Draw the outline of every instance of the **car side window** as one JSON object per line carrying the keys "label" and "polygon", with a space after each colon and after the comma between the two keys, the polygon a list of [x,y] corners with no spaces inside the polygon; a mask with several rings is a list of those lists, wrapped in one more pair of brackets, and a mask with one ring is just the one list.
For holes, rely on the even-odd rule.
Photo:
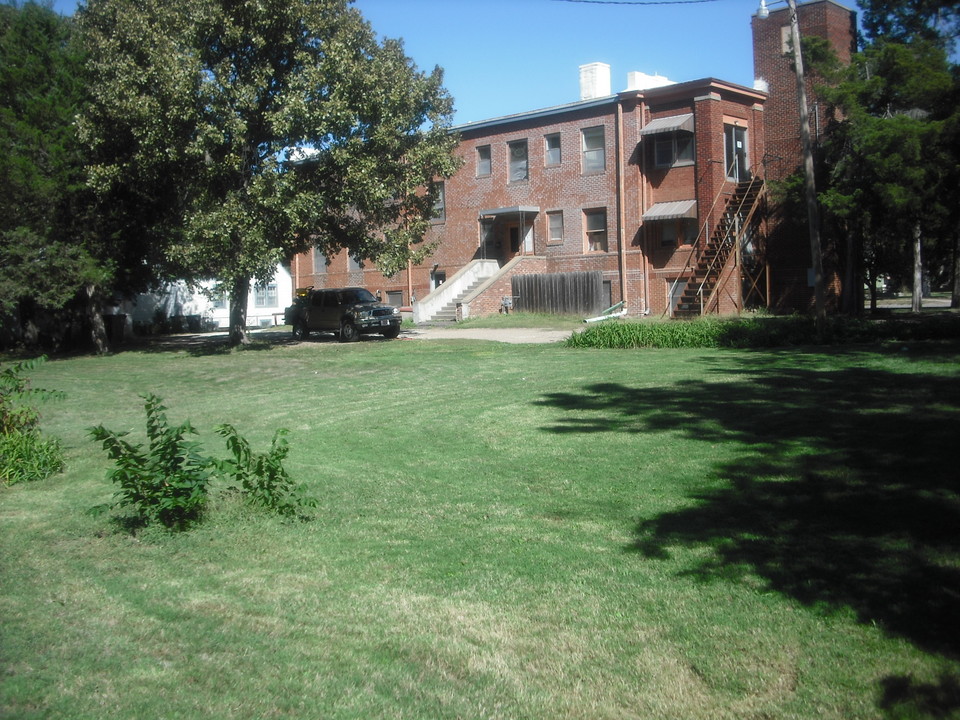
{"label": "car side window", "polygon": [[323,293],[313,293],[311,300],[311,305],[314,307],[322,307],[323,303]]}

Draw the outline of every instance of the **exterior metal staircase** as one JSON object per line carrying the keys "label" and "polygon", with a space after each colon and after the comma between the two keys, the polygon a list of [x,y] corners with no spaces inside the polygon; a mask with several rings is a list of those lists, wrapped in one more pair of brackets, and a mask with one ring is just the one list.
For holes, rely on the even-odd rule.
{"label": "exterior metal staircase", "polygon": [[713,234],[700,253],[694,257],[698,244],[694,245],[683,271],[674,285],[687,281],[673,312],[674,317],[694,317],[720,311],[721,293],[727,293],[739,312],[747,299],[759,292],[759,276],[764,272],[758,253],[759,226],[766,197],[766,188],[762,179],[756,177],[738,184],[733,195],[727,202],[722,217]]}

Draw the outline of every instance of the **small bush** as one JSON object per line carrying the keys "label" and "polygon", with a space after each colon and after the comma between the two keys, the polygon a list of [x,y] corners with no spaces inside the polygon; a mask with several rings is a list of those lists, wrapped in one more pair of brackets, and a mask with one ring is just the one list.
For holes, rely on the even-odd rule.
{"label": "small bush", "polygon": [[59,443],[56,439],[45,437],[35,430],[0,433],[0,484],[12,485],[17,483],[41,480],[63,470],[64,464],[62,453]]}
{"label": "small bush", "polygon": [[37,401],[62,398],[63,393],[30,387],[30,382],[24,373],[37,369],[46,359],[45,355],[34,359],[13,364],[0,371],[0,483],[8,485],[27,481],[40,480],[63,470],[64,464],[58,440],[42,436],[39,428],[40,414],[35,405]]}
{"label": "small bush", "polygon": [[200,453],[200,444],[186,439],[186,435],[197,434],[188,421],[172,429],[168,424],[161,399],[153,394],[144,395],[147,423],[148,449],[141,444],[132,444],[123,439],[128,433],[116,433],[99,425],[89,430],[91,437],[101,443],[116,466],[107,476],[120,486],[117,506],[131,506],[139,518],[146,522],[156,521],[168,528],[181,529],[200,518],[206,503],[212,461]]}
{"label": "small bush", "polygon": [[[203,454],[199,443],[186,439],[196,430],[187,422],[173,428],[169,426],[161,399],[153,394],[144,395],[149,446],[134,445],[123,439],[128,434],[112,432],[101,425],[89,429],[90,437],[101,443],[116,466],[107,476],[120,486],[116,506],[133,508],[139,521],[146,524],[157,522],[170,529],[183,529],[200,520],[207,505],[211,481],[222,477],[237,484],[237,489],[248,503],[285,515],[294,515],[298,509],[316,504],[304,495],[302,485],[296,487],[281,463],[289,452],[285,428],[276,431],[269,453],[253,453],[249,443],[229,424],[218,425],[216,432],[225,438],[233,459],[219,461]],[[106,510],[110,506],[97,506],[94,511]]]}
{"label": "small bush", "polygon": [[280,428],[274,435],[269,453],[253,453],[248,441],[240,435],[231,424],[221,424],[215,431],[224,438],[234,459],[218,462],[218,469],[235,482],[247,501],[284,515],[294,515],[302,507],[316,503],[304,496],[304,485],[297,486],[281,464],[290,450],[285,437],[287,430]]}

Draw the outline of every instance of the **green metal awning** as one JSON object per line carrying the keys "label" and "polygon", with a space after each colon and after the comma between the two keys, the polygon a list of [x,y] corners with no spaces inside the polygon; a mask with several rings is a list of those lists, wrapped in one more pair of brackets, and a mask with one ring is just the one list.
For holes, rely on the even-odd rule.
{"label": "green metal awning", "polygon": [[694,132],[694,115],[690,113],[680,115],[658,118],[653,120],[640,130],[640,136],[676,131]]}
{"label": "green metal awning", "polygon": [[658,221],[674,219],[697,219],[697,200],[681,200],[683,201],[663,202],[655,204],[643,214],[643,221]]}

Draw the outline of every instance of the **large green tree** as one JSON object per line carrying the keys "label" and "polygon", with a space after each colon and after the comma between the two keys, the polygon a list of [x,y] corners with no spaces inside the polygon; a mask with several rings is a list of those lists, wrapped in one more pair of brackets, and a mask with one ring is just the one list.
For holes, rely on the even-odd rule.
{"label": "large green tree", "polygon": [[97,307],[89,301],[91,294],[110,274],[87,241],[89,199],[83,176],[83,158],[77,142],[73,120],[85,97],[83,58],[72,21],[39,4],[10,2],[0,5],[0,312],[7,342],[46,331],[55,336],[63,333],[74,313],[52,315],[85,296],[83,305],[102,330]]}
{"label": "large green tree", "polygon": [[950,209],[954,204],[950,167],[957,162],[945,131],[947,119],[953,110],[946,100],[952,95],[953,79],[943,49],[923,39],[905,43],[880,39],[856,55],[842,82],[823,93],[842,110],[842,120],[830,133],[824,147],[829,170],[829,183],[820,197],[837,227],[860,244],[867,282],[874,283],[880,275],[889,275],[914,287],[913,308],[919,311],[924,247],[942,245],[954,237],[950,227]]}
{"label": "large green tree", "polygon": [[93,101],[81,119],[82,136],[93,154],[90,177],[101,198],[121,210],[110,217],[112,232],[146,236],[168,272],[190,279],[215,278],[230,292],[232,343],[245,342],[246,300],[251,280],[268,281],[278,263],[314,245],[331,256],[344,248],[392,273],[424,253],[421,244],[434,204],[432,181],[453,174],[455,139],[449,131],[453,102],[442,86],[442,72],[420,73],[397,40],[379,40],[361,14],[344,0],[90,0],[78,13],[90,57]]}

